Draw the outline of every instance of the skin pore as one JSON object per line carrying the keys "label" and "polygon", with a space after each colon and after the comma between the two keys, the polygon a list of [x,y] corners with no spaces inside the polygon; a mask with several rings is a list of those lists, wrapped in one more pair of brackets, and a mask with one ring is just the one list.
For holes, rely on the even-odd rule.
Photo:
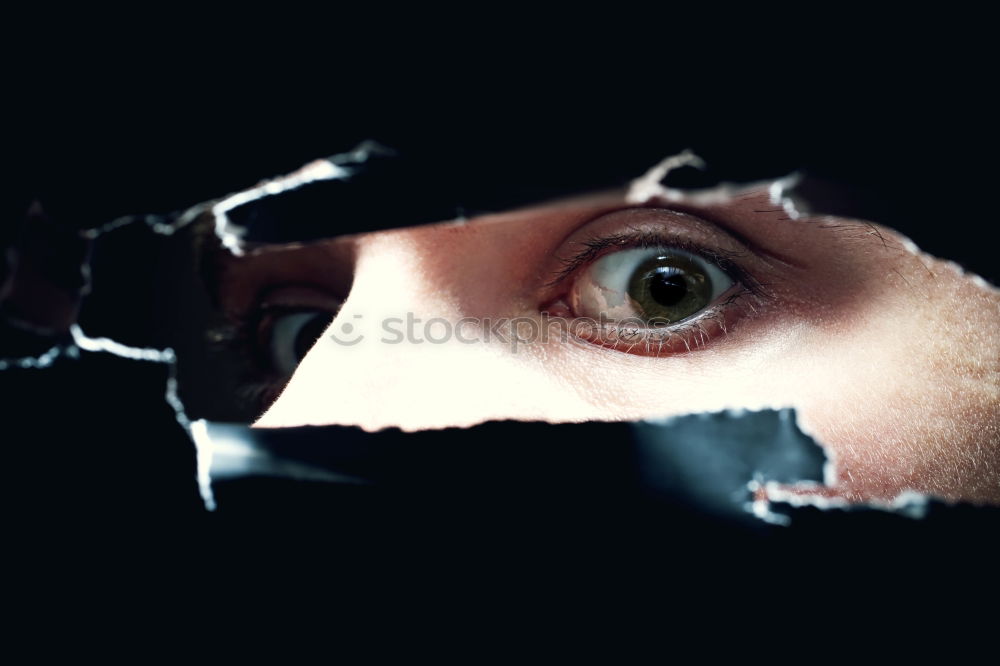
{"label": "skin pore", "polygon": [[[795,407],[801,428],[822,443],[835,464],[836,478],[821,492],[851,501],[889,500],[910,489],[946,499],[1000,504],[1000,295],[996,289],[947,262],[922,254],[897,232],[870,223],[829,217],[792,218],[760,188],[708,203],[650,200],[637,207],[621,192],[603,193],[455,222],[330,239],[316,243],[257,247],[240,256],[222,253],[215,288],[224,310],[234,321],[255,322],[251,337],[258,356],[285,366],[268,370],[267,401],[281,393],[255,425],[265,427],[335,424],[413,430],[472,425],[494,419],[551,421],[630,420],[736,408]],[[657,332],[581,327],[567,334],[565,324],[600,314],[577,311],[588,302],[583,289],[623,302],[608,286],[595,283],[594,265],[617,252],[669,252],[672,247],[724,268],[733,285],[702,312]],[[289,367],[285,337],[310,312],[326,313],[315,333],[320,336],[295,368]],[[516,328],[493,325],[516,318]],[[413,335],[404,334],[409,316]]]}

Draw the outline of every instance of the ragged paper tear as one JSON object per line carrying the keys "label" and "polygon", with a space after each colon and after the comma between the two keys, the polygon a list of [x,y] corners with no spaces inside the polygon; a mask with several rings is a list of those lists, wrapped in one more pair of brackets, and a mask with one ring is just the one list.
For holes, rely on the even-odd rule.
{"label": "ragged paper tear", "polygon": [[[801,432],[790,409],[691,415],[660,422],[615,425],[621,445],[633,447],[645,491],[689,503],[706,512],[738,517],[752,516],[770,523],[788,525],[796,508],[810,507],[828,510],[858,510],[857,506],[806,491],[810,484],[830,483],[830,464],[820,445]],[[64,371],[81,358],[115,356],[115,363],[160,364],[169,369],[162,387],[151,381],[124,387],[136,400],[165,402],[176,424],[197,446],[197,471],[190,480],[196,480],[203,504],[214,509],[213,482],[257,475],[270,475],[335,483],[358,483],[356,471],[325,467],[323,461],[337,452],[338,442],[316,440],[313,446],[285,451],[280,444],[257,444],[237,426],[227,427],[198,419],[192,424],[179,399],[173,350],[137,347],[102,336],[88,337],[71,317],[86,291],[78,285],[54,285],[53,292],[65,292],[61,307],[53,317],[32,322],[28,313],[5,312],[7,324],[28,338],[45,340],[36,355],[0,354],[0,371],[36,370],[46,372],[59,365]],[[354,177],[374,158],[392,159],[393,153],[374,143],[366,143],[351,152],[311,163],[289,175],[266,181],[255,187],[172,215],[136,215],[113,220],[80,236],[84,241],[97,241],[130,227],[145,226],[156,236],[173,237],[207,214],[214,219],[214,232],[224,248],[239,256],[248,243],[259,243],[283,236],[271,236],[275,219],[266,209],[279,198],[323,184],[336,184],[338,201],[358,205],[349,188]],[[804,199],[790,194],[801,180],[798,176],[746,184],[724,184],[694,191],[667,186],[663,180],[679,167],[705,167],[704,162],[690,151],[665,159],[631,184],[625,201],[640,205],[657,199],[701,204],[722,202],[749,189],[767,187],[772,201],[794,219],[803,213]],[[598,424],[558,426],[510,423],[508,446],[514,453],[541,426],[552,440],[552,429],[574,433],[572,439],[586,440],[600,435]],[[393,217],[409,204],[378,211],[380,225],[391,227],[448,219],[444,211],[456,211],[456,201],[449,199],[426,208],[418,218]],[[930,501],[925,497],[907,493],[893,501],[869,507],[916,518],[925,514]],[[314,219],[301,219],[303,226],[314,225],[303,240],[339,233],[336,226],[323,227],[325,211]],[[490,424],[445,436],[472,447],[481,433],[497,426]],[[104,380],[99,362],[76,368],[97,386]],[[436,443],[441,434],[399,435],[393,436],[413,447],[417,439]],[[115,402],[97,401],[112,422],[121,406]],[[352,448],[360,437],[367,445],[388,435],[350,434]],[[16,293],[17,272],[5,282],[4,297]],[[532,465],[539,453],[523,450],[525,467]],[[321,460],[302,459],[307,451],[315,451]],[[381,478],[394,478],[405,465],[401,465]],[[77,263],[70,272],[85,273],[84,263]],[[62,329],[52,322],[74,321]],[[296,214],[311,207],[295,204]],[[100,428],[90,435],[100,441]],[[123,312],[133,304],[121,302]]]}
{"label": "ragged paper tear", "polygon": [[725,203],[744,193],[766,188],[773,204],[782,207],[790,219],[797,219],[801,214],[794,199],[786,194],[801,181],[801,175],[793,173],[782,178],[741,183],[721,182],[709,187],[693,188],[682,188],[669,185],[665,182],[671,174],[684,167],[691,167],[702,170],[707,169],[707,163],[690,149],[664,159],[630,184],[625,199],[629,204],[640,205],[656,201],[675,203],[687,203],[695,205],[708,205]]}
{"label": "ragged paper tear", "polygon": [[225,197],[211,206],[211,212],[215,219],[215,231],[223,246],[237,256],[243,253],[241,240],[249,230],[234,223],[229,216],[230,212],[237,208],[265,198],[285,193],[319,181],[348,180],[355,172],[356,167],[365,163],[374,156],[393,156],[393,151],[373,141],[365,141],[349,152],[336,155],[309,163],[293,173],[267,180],[252,188]]}

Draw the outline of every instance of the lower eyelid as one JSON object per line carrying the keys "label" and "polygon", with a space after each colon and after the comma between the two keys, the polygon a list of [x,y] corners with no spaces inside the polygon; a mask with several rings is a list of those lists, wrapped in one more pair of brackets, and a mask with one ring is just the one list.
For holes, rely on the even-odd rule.
{"label": "lower eyelid", "polygon": [[629,327],[604,327],[574,324],[582,319],[557,306],[547,310],[553,317],[564,317],[568,315],[570,337],[579,340],[591,348],[595,347],[610,351],[643,356],[664,357],[698,351],[735,332],[764,311],[769,301],[767,297],[736,284],[715,302],[693,317],[664,328],[653,329],[648,327],[637,330]]}
{"label": "lower eyelid", "polygon": [[664,209],[628,208],[608,213],[582,226],[563,241],[563,247],[575,248],[575,252],[567,259],[566,253],[554,252],[558,262],[550,276],[550,282],[540,287],[541,301],[540,311],[556,317],[577,318],[580,313],[572,311],[571,293],[576,279],[591,265],[607,254],[638,247],[686,252],[697,256],[723,272],[732,280],[732,286],[701,311],[689,318],[662,329],[643,329],[639,341],[597,331],[573,337],[591,348],[651,356],[666,356],[690,352],[710,346],[744,329],[744,325],[771,311],[776,297],[769,287],[780,280],[773,263],[736,239],[724,229],[693,214]]}

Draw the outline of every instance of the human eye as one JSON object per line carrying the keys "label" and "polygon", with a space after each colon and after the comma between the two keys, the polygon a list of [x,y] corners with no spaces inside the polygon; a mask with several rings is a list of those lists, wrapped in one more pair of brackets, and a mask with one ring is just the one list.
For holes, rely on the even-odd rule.
{"label": "human eye", "polygon": [[290,376],[307,353],[331,323],[334,313],[320,310],[293,310],[273,311],[268,315],[268,323],[262,332],[265,338],[264,346],[269,362],[277,373]]}
{"label": "human eye", "polygon": [[733,287],[734,281],[718,266],[711,261],[681,249],[665,246],[617,251],[598,259],[578,278],[570,295],[571,309],[580,316],[598,319],[603,315],[613,320],[636,319],[650,326],[668,326],[681,323],[695,317]]}
{"label": "human eye", "polygon": [[564,285],[558,299],[545,311],[574,321],[570,329],[578,338],[600,346],[634,354],[658,356],[703,348],[760,309],[767,297],[761,284],[744,264],[753,263],[751,250],[739,247],[739,242],[692,215],[669,210],[633,209],[611,215],[597,226],[608,228],[610,222],[610,232],[591,233],[569,244],[577,246],[576,253],[567,258],[556,282]]}
{"label": "human eye", "polygon": [[341,300],[315,288],[283,286],[266,291],[253,305],[251,309],[238,318],[223,340],[244,361],[240,387],[241,393],[246,400],[260,407],[273,401],[306,355],[333,320],[342,304]]}

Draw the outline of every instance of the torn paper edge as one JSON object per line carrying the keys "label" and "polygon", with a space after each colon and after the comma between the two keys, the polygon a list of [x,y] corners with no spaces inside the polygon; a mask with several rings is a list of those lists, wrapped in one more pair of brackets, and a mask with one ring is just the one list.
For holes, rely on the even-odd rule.
{"label": "torn paper edge", "polygon": [[33,356],[14,358],[0,359],[0,371],[11,369],[43,369],[52,366],[57,359],[63,356],[75,358],[78,357],[78,349],[73,345],[60,345],[53,346],[38,356]]}
{"label": "torn paper edge", "polygon": [[[316,181],[348,178],[353,172],[343,165],[366,162],[373,154],[394,155],[394,151],[370,139],[361,143],[350,151],[312,162],[289,175],[266,181],[256,187],[213,201],[200,203],[174,214],[138,214],[121,216],[101,226],[81,231],[82,237],[92,240],[121,228],[142,223],[157,235],[171,235],[188,226],[209,210],[215,216],[215,231],[223,245],[236,255],[242,254],[239,229],[229,223],[226,212],[244,203],[297,188]],[[58,344],[37,356],[0,359],[0,371],[10,368],[39,369],[51,367],[59,357],[79,358],[80,350],[110,354],[131,360],[164,363],[170,366],[164,396],[167,403],[173,410],[177,421],[192,440],[196,453],[197,483],[205,508],[210,511],[215,510],[216,504],[211,485],[212,443],[204,421],[191,422],[179,397],[176,373],[176,356],[173,350],[132,347],[108,338],[89,338],[78,325],[74,324],[69,330],[74,344]],[[312,473],[300,472],[303,477]]]}
{"label": "torn paper edge", "polygon": [[931,502],[938,499],[929,495],[911,490],[904,490],[890,500],[872,499],[860,503],[850,502],[843,498],[795,492],[788,489],[788,484],[780,484],[776,482],[767,482],[762,485],[767,498],[760,501],[768,505],[767,510],[770,511],[770,505],[783,504],[796,508],[810,507],[825,510],[841,510],[846,511],[872,509],[903,516],[917,520],[925,518]]}
{"label": "torn paper edge", "polygon": [[[185,227],[210,209],[215,219],[215,231],[222,244],[235,255],[242,255],[241,229],[229,221],[227,213],[240,205],[295,189],[314,182],[350,178],[354,172],[345,165],[365,162],[374,154],[394,154],[391,150],[373,141],[365,141],[350,151],[312,162],[289,174],[265,181],[253,188],[230,195],[214,202],[197,204],[177,215],[136,215],[120,217],[100,227],[83,232],[86,237],[93,238],[130,224],[144,223],[156,234],[169,235]],[[631,183],[625,200],[640,205],[658,197],[670,201],[704,204],[724,202],[743,192],[766,187],[772,203],[780,206],[793,219],[802,216],[790,192],[801,179],[798,173],[776,179],[742,184],[724,183],[714,187],[696,190],[679,190],[662,185],[662,180],[673,170],[685,166],[705,169],[706,163],[690,149],[665,158]],[[178,421],[194,441],[198,457],[198,479],[200,491],[207,509],[215,509],[210,480],[213,447],[204,421],[190,422],[177,395],[176,365],[173,351],[130,347],[106,338],[89,338],[75,325],[72,332],[76,347],[90,351],[100,351],[135,360],[169,363],[171,370],[167,383],[166,400],[175,411]],[[768,489],[770,501],[823,508],[877,508],[914,514],[921,498],[924,506],[930,498],[918,493],[904,493],[891,502],[869,502],[854,504],[838,498],[782,491],[777,483],[751,479],[747,484]],[[55,346],[39,356],[15,359],[0,359],[0,371],[10,367],[31,368],[49,367],[62,355],[73,356],[79,352],[72,346]],[[999,290],[979,276],[966,271],[958,264],[922,253],[912,241],[903,236],[903,247],[916,256],[927,256],[945,264],[962,276],[971,278],[977,286],[994,291]],[[799,424],[797,412],[791,407],[796,416],[796,426],[825,452],[824,486],[833,486],[836,481],[836,466],[832,451]],[[768,504],[769,500],[756,500],[748,510],[765,520],[784,521],[787,517],[772,513],[759,503]],[[748,411],[776,410],[785,415],[787,406],[723,410],[735,417]],[[669,417],[665,421],[684,416],[709,413],[696,412]],[[664,422],[661,418],[647,422]]]}
{"label": "torn paper edge", "polygon": [[[781,407],[741,408],[729,408],[712,412],[693,412],[660,418],[644,419],[639,422],[662,426],[668,426],[678,419],[694,416],[707,418],[721,414],[734,418],[739,418],[749,413],[776,411],[782,419],[793,418],[796,428],[822,450],[825,458],[822,482],[806,481],[783,483],[767,480],[758,474],[748,480],[746,487],[753,499],[743,505],[746,511],[764,522],[779,526],[791,526],[791,516],[771,510],[774,504],[785,504],[795,508],[810,507],[826,510],[842,510],[847,511],[868,509],[901,515],[914,519],[925,518],[931,501],[944,501],[939,498],[912,490],[905,490],[890,500],[870,499],[863,502],[851,502],[841,497],[832,497],[816,493],[802,492],[810,489],[835,488],[838,479],[836,453],[802,425],[800,412],[793,406],[787,405]],[[763,490],[766,496],[761,498],[755,497],[758,490]]]}
{"label": "torn paper edge", "polygon": [[213,491],[210,472],[213,458],[213,445],[207,429],[207,421],[199,418],[191,423],[190,432],[196,451],[196,458],[197,480],[200,495],[207,511],[214,511],[217,507]]}
{"label": "torn paper edge", "polygon": [[197,437],[197,431],[186,414],[178,393],[176,353],[170,348],[160,349],[132,347],[104,337],[92,338],[85,335],[79,325],[73,324],[70,330],[75,347],[85,351],[111,354],[126,359],[166,364],[168,368],[168,375],[165,385],[164,399],[173,410],[178,423],[195,445],[197,478],[199,489],[204,506],[209,511],[215,510],[216,504],[210,485],[203,484],[201,479],[208,474],[201,468],[204,456]]}
{"label": "torn paper edge", "polygon": [[243,256],[242,241],[245,230],[231,222],[228,216],[228,212],[247,203],[300,188],[311,183],[334,180],[348,180],[355,172],[347,165],[364,163],[374,155],[395,155],[394,151],[372,140],[366,140],[350,151],[310,162],[294,172],[263,181],[255,187],[226,196],[210,207],[215,223],[215,233],[224,248],[236,256]]}
{"label": "torn paper edge", "polygon": [[[756,408],[740,408],[736,407],[708,412],[691,412],[659,418],[648,418],[636,422],[668,427],[678,419],[691,417],[710,418],[721,414],[734,419],[741,418],[748,414],[769,411],[776,412],[782,421],[793,418],[795,427],[824,453],[823,476],[821,486],[832,486],[836,481],[836,467],[834,453],[818,439],[802,427],[797,409],[789,404],[783,406],[768,406]],[[743,509],[755,517],[767,523],[780,526],[789,526],[792,520],[789,516],[771,510],[771,503],[766,499],[756,497],[756,491],[765,487],[768,482],[760,474],[756,473],[747,483],[746,487],[753,500],[743,503]],[[741,497],[737,496],[732,499],[738,505],[741,501]],[[798,481],[788,485],[803,483],[816,484],[812,481],[806,482]]]}
{"label": "torn paper edge", "polygon": [[361,478],[328,470],[305,461],[280,457],[243,436],[238,428],[247,426],[237,426],[200,419],[192,423],[192,433],[196,443],[198,455],[198,482],[203,496],[212,498],[211,510],[215,508],[212,484],[217,480],[225,480],[250,475],[258,475],[302,481],[318,481],[341,484],[366,485],[370,482]]}
{"label": "torn paper edge", "polygon": [[793,199],[786,194],[801,181],[801,174],[793,173],[780,178],[744,183],[734,183],[724,182],[710,188],[692,189],[681,189],[666,187],[662,182],[670,172],[685,166],[690,166],[700,169],[708,168],[706,162],[691,150],[687,149],[680,153],[666,157],[630,183],[625,199],[628,204],[642,205],[658,199],[678,203],[682,202],[698,205],[707,205],[724,203],[743,193],[754,190],[766,189],[772,202],[782,208],[791,219],[798,219],[801,215]]}

